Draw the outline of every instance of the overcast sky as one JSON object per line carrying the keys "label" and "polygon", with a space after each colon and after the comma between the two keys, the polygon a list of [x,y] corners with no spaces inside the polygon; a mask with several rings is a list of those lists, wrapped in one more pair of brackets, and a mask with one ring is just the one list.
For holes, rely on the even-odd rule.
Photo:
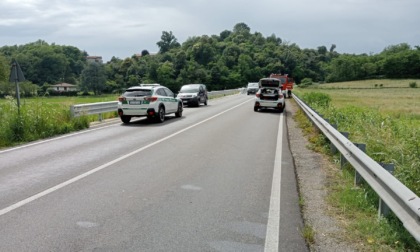
{"label": "overcast sky", "polygon": [[402,43],[407,43],[413,47],[420,44],[420,0],[258,0],[254,1],[246,0],[37,0],[0,0],[0,46],[23,45],[40,39],[50,43],[75,46],[93,56],[102,56],[105,62],[113,56],[123,59],[146,49],[150,52],[158,52],[157,44],[163,31],[171,31],[181,44],[189,37],[205,35],[218,35],[225,30],[232,30],[235,24],[243,22],[251,28],[251,33],[260,32],[266,37],[274,34],[285,42],[295,43],[301,48],[315,49],[319,46],[326,46],[328,50],[332,44],[336,45],[336,52],[357,54],[366,53],[380,53],[385,47]]}

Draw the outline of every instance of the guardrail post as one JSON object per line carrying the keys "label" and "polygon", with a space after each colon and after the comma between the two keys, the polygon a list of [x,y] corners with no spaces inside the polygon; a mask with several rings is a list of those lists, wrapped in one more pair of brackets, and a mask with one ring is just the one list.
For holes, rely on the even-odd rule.
{"label": "guardrail post", "polygon": [[[358,170],[355,170],[355,177],[354,184],[356,185],[360,185],[363,179],[361,175],[356,171]],[[355,147],[356,146],[365,153],[366,153],[366,144],[360,143],[354,143]]]}
{"label": "guardrail post", "polygon": [[98,117],[99,122],[102,122],[103,117],[102,119],[102,113],[100,113],[99,112]]}
{"label": "guardrail post", "polygon": [[75,116],[74,106],[72,105],[70,108],[71,117],[74,118]]}
{"label": "guardrail post", "polygon": [[[339,151],[338,150],[335,145],[331,142],[330,143],[330,150],[332,154],[335,154]],[[335,129],[337,129],[337,124],[331,124],[331,126]]]}
{"label": "guardrail post", "polygon": [[[342,153],[340,153],[340,158],[341,170],[347,162],[347,161]],[[349,135],[349,133],[347,132],[339,132],[348,139]]]}
{"label": "guardrail post", "polygon": [[[379,199],[378,215],[379,219],[381,216],[387,216],[389,215],[391,211],[388,205],[380,198]],[[395,167],[395,166],[396,165],[392,164],[379,163],[383,168],[392,174],[393,174]]]}

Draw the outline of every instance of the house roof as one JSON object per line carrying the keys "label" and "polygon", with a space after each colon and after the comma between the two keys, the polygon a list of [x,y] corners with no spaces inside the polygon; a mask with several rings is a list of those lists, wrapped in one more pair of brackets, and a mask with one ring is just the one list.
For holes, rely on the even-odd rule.
{"label": "house roof", "polygon": [[72,84],[66,83],[58,83],[60,84],[51,85],[54,87],[75,87],[77,86]]}

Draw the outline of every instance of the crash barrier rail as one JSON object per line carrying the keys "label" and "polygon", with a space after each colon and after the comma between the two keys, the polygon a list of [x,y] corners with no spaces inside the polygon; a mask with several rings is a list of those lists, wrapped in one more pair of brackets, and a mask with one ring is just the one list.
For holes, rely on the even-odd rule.
{"label": "crash barrier rail", "polygon": [[364,179],[380,197],[380,202],[378,212],[379,217],[383,215],[385,210],[388,206],[400,220],[408,232],[420,243],[420,198],[397,179],[392,174],[362,151],[367,147],[363,144],[354,144],[342,133],[338,131],[324,119],[301,100],[297,96],[293,94],[294,99],[310,119],[316,126],[328,139],[334,147],[341,153],[342,161],[344,160],[352,165],[356,172],[355,183],[360,182],[360,178]]}
{"label": "crash barrier rail", "polygon": [[[102,115],[103,113],[117,111],[117,107],[118,101],[114,101],[110,102],[103,102],[83,104],[72,105],[70,108],[70,112],[72,117],[78,117],[84,115],[89,115],[98,114],[99,119],[97,120],[102,121]],[[238,89],[231,89],[233,90],[228,90],[216,91],[208,92],[208,98],[212,98],[220,96],[231,95],[239,93],[241,91]]]}

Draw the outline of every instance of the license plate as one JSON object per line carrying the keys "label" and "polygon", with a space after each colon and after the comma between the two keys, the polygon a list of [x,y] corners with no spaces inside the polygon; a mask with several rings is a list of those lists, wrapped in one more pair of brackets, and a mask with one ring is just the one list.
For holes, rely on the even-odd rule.
{"label": "license plate", "polygon": [[129,104],[132,105],[140,105],[141,103],[141,101],[130,101]]}

